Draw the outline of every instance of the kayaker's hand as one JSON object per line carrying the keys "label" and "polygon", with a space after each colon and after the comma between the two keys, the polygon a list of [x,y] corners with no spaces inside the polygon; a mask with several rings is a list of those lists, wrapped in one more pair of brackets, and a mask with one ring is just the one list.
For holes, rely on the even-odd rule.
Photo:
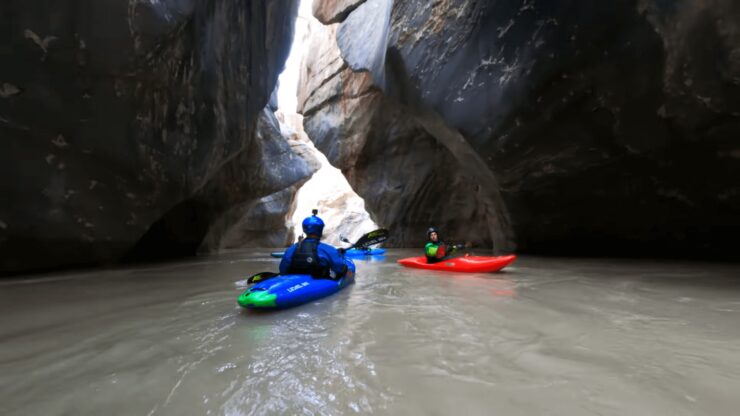
{"label": "kayaker's hand", "polygon": [[346,249],[344,248],[339,248],[338,251],[341,256],[344,256],[346,251]]}

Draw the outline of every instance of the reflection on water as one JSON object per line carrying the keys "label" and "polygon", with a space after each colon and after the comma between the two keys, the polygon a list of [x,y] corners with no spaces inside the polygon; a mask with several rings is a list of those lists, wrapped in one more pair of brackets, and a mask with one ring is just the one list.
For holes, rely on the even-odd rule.
{"label": "reflection on water", "polygon": [[241,310],[235,301],[249,274],[276,269],[279,260],[270,258],[269,250],[248,254],[239,253],[147,267],[0,282],[0,415],[142,414],[147,415],[214,414],[338,414],[374,412],[384,414],[666,414],[735,414],[740,388],[740,274],[737,266],[699,263],[522,258],[501,273],[460,275],[399,267],[394,260],[417,252],[392,250],[387,256],[358,259],[358,282],[334,296],[298,308],[270,313]]}

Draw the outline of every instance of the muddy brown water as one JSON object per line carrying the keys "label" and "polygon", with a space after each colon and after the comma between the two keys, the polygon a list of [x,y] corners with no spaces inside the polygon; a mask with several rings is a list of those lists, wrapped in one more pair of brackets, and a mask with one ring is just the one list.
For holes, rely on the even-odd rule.
{"label": "muddy brown water", "polygon": [[243,310],[234,303],[248,274],[276,268],[279,260],[270,258],[267,249],[249,253],[235,252],[174,263],[104,271],[89,271],[0,281],[0,415],[250,415],[277,414],[514,415],[722,415],[737,414],[740,404],[740,266],[714,263],[522,257],[502,273],[458,275],[400,268],[394,261],[415,251],[393,250],[383,258],[357,262],[358,283],[331,297],[289,310],[261,314]]}

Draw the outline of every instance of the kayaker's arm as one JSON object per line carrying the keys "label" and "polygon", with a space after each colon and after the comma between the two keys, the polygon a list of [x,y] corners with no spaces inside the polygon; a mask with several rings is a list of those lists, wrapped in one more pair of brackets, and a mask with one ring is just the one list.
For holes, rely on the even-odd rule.
{"label": "kayaker's arm", "polygon": [[346,275],[351,276],[354,274],[348,268],[342,253],[340,251],[333,247],[322,243],[319,247],[322,253],[327,257],[329,261],[329,265],[331,269],[335,274],[336,278],[340,278]]}
{"label": "kayaker's arm", "polygon": [[450,245],[446,245],[448,249],[447,248],[447,253],[450,254],[462,249],[465,247],[463,244],[448,244]]}

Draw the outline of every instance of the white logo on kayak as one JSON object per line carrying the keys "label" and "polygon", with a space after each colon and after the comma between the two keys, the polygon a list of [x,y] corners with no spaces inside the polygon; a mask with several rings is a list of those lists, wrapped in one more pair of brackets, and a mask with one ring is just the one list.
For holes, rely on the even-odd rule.
{"label": "white logo on kayak", "polygon": [[300,284],[298,284],[296,285],[287,289],[288,292],[291,293],[293,292],[309,285],[309,282],[304,282]]}

